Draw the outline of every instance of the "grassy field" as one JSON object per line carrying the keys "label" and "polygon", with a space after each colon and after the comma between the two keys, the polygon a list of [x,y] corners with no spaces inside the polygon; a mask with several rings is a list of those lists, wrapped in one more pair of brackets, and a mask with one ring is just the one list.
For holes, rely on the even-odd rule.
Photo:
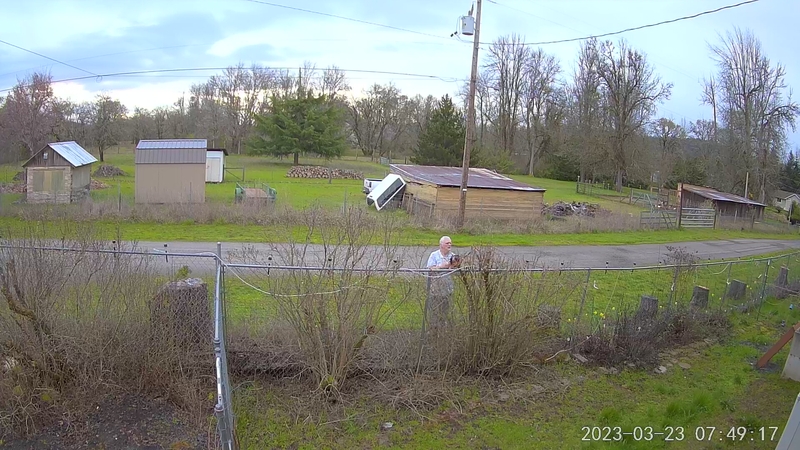
{"label": "grassy field", "polygon": [[[244,169],[245,182],[264,182],[278,191],[277,212],[246,211],[234,206],[235,172],[241,176],[241,171],[231,170],[223,184],[206,184],[207,202],[202,206],[145,209],[150,215],[131,212],[120,215],[115,214],[120,199],[126,210],[132,209],[134,192],[134,169],[132,148],[124,146],[106,151],[106,162],[125,171],[125,176],[97,179],[110,187],[92,191],[92,199],[99,204],[92,208],[105,212],[92,214],[84,213],[79,206],[55,207],[48,213],[46,207],[29,208],[25,205],[12,205],[22,194],[3,194],[0,198],[0,227],[15,228],[30,226],[30,220],[53,220],[47,228],[57,235],[59,217],[72,221],[91,220],[92,226],[105,236],[116,236],[118,232],[125,240],[148,241],[174,241],[273,242],[286,239],[287,232],[295,239],[305,238],[306,230],[292,223],[294,219],[286,215],[285,208],[296,211],[316,205],[334,213],[345,205],[367,209],[370,217],[396,216],[403,229],[400,238],[400,245],[428,245],[447,232],[461,245],[491,244],[496,245],[554,245],[577,244],[596,245],[670,242],[740,238],[795,238],[800,236],[797,230],[777,227],[773,232],[741,230],[699,230],[629,231],[627,223],[636,221],[642,206],[575,193],[575,183],[515,175],[514,179],[547,189],[544,197],[546,204],[559,201],[595,203],[615,213],[611,219],[575,218],[563,223],[539,219],[505,228],[489,222],[477,222],[458,234],[442,224],[432,226],[413,223],[404,211],[380,212],[367,208],[362,191],[362,180],[329,180],[288,178],[286,174],[292,165],[290,160],[284,159],[231,155],[226,160],[227,167]],[[383,177],[388,167],[370,162],[367,158],[350,155],[330,162],[331,167],[359,170],[367,177]],[[4,165],[0,171],[0,180],[8,182],[21,168],[17,165]],[[316,158],[303,158],[301,164],[326,165],[326,161]],[[47,219],[30,215],[31,209],[43,214]],[[241,215],[240,225],[231,215]],[[318,236],[312,236],[312,242],[319,242]]]}
{"label": "grassy field", "polygon": [[[793,405],[798,384],[779,375],[788,354],[788,345],[761,371],[752,365],[791,324],[800,321],[799,308],[788,308],[798,297],[779,299],[769,296],[761,308],[745,313],[730,311],[731,333],[719,341],[699,342],[665,351],[660,362],[669,366],[667,374],[654,374],[651,369],[620,367],[619,374],[609,374],[595,365],[560,359],[499,380],[444,375],[424,376],[408,382],[414,386],[366,377],[354,380],[338,404],[321,406],[306,384],[295,378],[260,378],[244,380],[235,394],[238,433],[243,448],[281,447],[304,448],[550,448],[714,449],[719,448],[774,448]],[[662,303],[669,297],[674,271],[673,270],[598,273],[591,277],[584,316],[597,326],[623,306],[637,304],[640,294],[656,295]],[[710,308],[718,308],[728,278],[746,281],[754,293],[760,290],[767,263],[762,261],[743,264],[705,267],[679,275],[674,298],[685,305],[695,284],[710,288]],[[269,305],[269,299],[236,282],[230,284],[228,298],[233,330],[242,311],[262,319],[276,312]],[[620,427],[621,432],[632,433],[636,427],[651,427],[654,434],[671,430],[673,441],[667,441],[667,434],[636,438],[628,434],[623,442],[601,442],[586,436],[585,427]],[[800,269],[800,257],[775,255],[767,279],[771,284],[780,265],[787,265],[791,275]],[[547,283],[567,288],[577,283],[578,293],[564,294],[567,301],[578,303],[584,277],[552,278]],[[389,326],[416,324],[420,309],[414,301],[398,309],[398,322]],[[732,426],[756,431],[739,442],[727,435]],[[251,282],[268,289],[267,280],[250,278]],[[392,422],[391,430],[380,430],[385,422]],[[766,441],[757,432],[765,426]],[[551,297],[553,303],[565,300]],[[714,427],[714,437],[707,436]]]}

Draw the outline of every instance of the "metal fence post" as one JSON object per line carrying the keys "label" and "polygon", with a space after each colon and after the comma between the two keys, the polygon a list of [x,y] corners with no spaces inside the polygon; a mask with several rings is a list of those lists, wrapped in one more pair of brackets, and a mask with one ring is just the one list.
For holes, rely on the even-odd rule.
{"label": "metal fence post", "polygon": [[573,348],[575,344],[575,333],[580,323],[582,316],[582,312],[584,308],[586,298],[591,274],[591,270],[590,267],[587,271],[586,279],[583,292],[578,314],[572,331],[572,335],[570,338],[570,347]]}
{"label": "metal fence post", "polygon": [[238,448],[235,436],[235,425],[232,403],[232,397],[227,360],[225,314],[225,306],[223,301],[224,291],[222,286],[224,265],[221,259],[221,243],[217,242],[217,246],[215,290],[214,299],[214,346],[217,381],[217,403],[214,409],[217,420],[218,432],[222,447],[227,450],[234,450]]}
{"label": "metal fence post", "polygon": [[759,320],[761,311],[765,298],[765,294],[768,275],[772,260],[768,259],[764,274],[764,278],[762,284],[761,294],[760,295],[759,306],[756,320]]}
{"label": "metal fence post", "polygon": [[732,262],[729,262],[728,264],[726,281],[721,300],[721,303],[720,310],[724,309],[728,291],[729,289],[731,277]]}
{"label": "metal fence post", "polygon": [[427,317],[428,313],[430,295],[431,285],[431,271],[429,270],[426,275],[426,292],[424,304],[423,309],[423,318],[421,332],[419,341],[418,352],[418,358],[416,368],[416,373],[419,373],[426,334]]}
{"label": "metal fence post", "polygon": [[667,307],[670,308],[672,307],[673,301],[677,288],[677,284],[680,267],[680,265],[676,264],[673,275],[672,283],[670,291],[669,300]]}

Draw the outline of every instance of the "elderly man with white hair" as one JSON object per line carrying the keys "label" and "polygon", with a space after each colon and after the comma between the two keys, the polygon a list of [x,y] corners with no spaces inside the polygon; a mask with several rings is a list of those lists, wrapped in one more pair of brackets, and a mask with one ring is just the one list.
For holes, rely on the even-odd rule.
{"label": "elderly man with white hair", "polygon": [[446,326],[452,307],[452,298],[454,290],[454,283],[451,276],[452,270],[460,267],[460,261],[457,255],[451,253],[452,241],[449,236],[442,236],[439,241],[439,249],[431,253],[425,266],[429,269],[448,269],[440,271],[433,270],[430,274],[430,287],[428,301],[428,310],[426,314],[430,311],[429,317],[432,329],[438,332],[440,328]]}

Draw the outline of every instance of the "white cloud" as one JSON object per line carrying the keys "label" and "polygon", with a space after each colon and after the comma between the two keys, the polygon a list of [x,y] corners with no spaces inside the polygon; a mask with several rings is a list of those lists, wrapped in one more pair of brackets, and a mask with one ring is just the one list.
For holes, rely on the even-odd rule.
{"label": "white cloud", "polygon": [[137,106],[150,109],[160,106],[167,106],[173,104],[183,92],[187,95],[193,81],[189,80],[177,79],[179,80],[143,82],[134,87],[113,89],[100,83],[99,85],[85,84],[74,82],[57,83],[53,85],[54,93],[57,97],[70,100],[74,102],[93,101],[98,94],[105,94],[120,101],[131,113]]}

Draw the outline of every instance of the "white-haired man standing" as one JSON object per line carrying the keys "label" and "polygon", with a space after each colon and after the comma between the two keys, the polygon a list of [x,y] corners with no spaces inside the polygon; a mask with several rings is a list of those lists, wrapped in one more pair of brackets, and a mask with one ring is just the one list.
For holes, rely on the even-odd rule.
{"label": "white-haired man standing", "polygon": [[429,269],[446,269],[439,271],[433,270],[429,275],[430,284],[427,313],[433,330],[438,330],[447,324],[452,308],[452,298],[454,290],[454,284],[451,274],[451,270],[460,267],[460,259],[451,252],[452,242],[450,236],[442,236],[439,241],[439,249],[431,253],[425,266]]}

